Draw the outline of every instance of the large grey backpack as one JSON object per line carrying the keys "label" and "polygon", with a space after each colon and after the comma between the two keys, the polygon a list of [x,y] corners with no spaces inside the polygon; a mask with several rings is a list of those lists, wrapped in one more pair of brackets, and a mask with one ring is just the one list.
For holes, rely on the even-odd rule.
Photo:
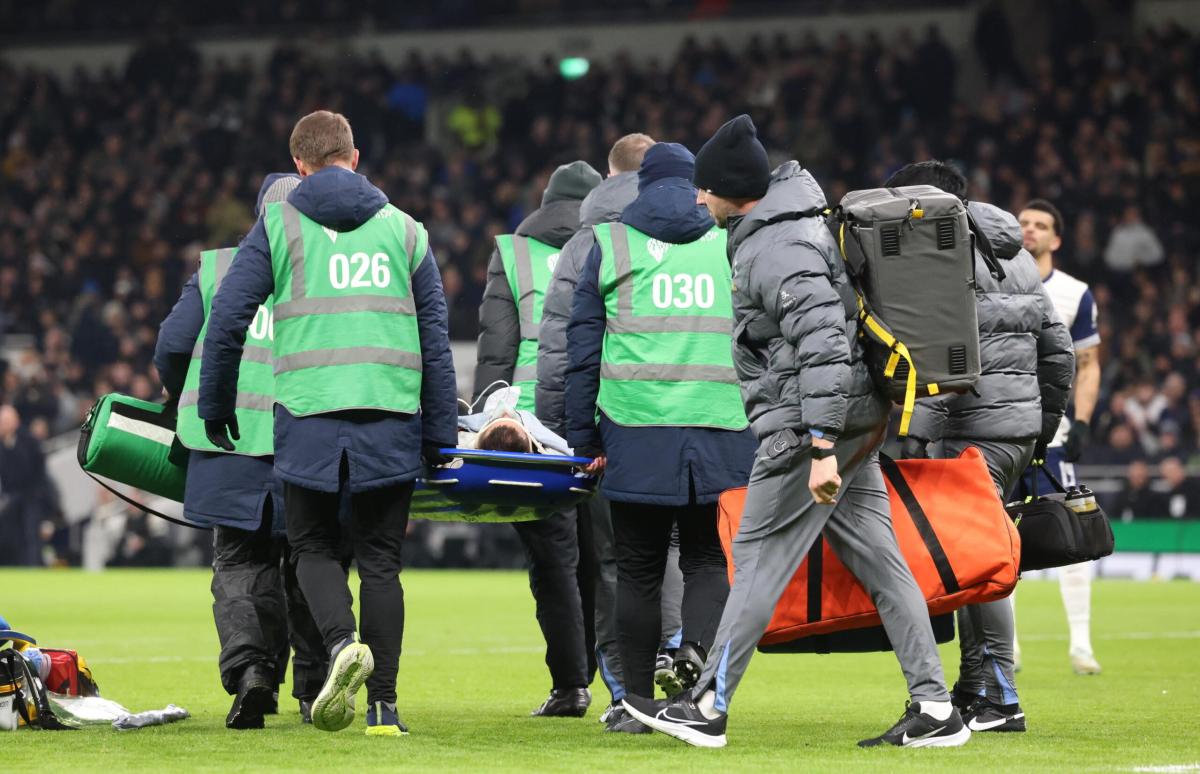
{"label": "large grey backpack", "polygon": [[860,330],[867,362],[876,381],[890,398],[904,404],[899,435],[906,436],[915,399],[943,393],[971,391],[980,376],[980,360],[976,302],[974,248],[978,247],[993,274],[1004,277],[986,239],[976,240],[966,206],[958,197],[928,185],[849,191],[833,211],[830,222],[858,295]]}

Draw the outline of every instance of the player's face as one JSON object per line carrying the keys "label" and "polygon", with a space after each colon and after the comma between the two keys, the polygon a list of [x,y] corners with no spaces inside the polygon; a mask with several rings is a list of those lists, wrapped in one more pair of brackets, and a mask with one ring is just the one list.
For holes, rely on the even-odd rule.
{"label": "player's face", "polygon": [[1035,256],[1040,256],[1057,251],[1061,245],[1061,238],[1055,234],[1053,217],[1049,213],[1039,210],[1027,209],[1020,212],[1019,221],[1022,231],[1023,247]]}

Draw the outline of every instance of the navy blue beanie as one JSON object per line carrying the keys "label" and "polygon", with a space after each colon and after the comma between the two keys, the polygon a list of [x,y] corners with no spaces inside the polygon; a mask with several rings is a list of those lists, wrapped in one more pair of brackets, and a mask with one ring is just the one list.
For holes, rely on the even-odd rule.
{"label": "navy blue beanie", "polygon": [[669,178],[678,178],[691,182],[696,157],[683,145],[676,143],[658,142],[647,149],[638,172],[638,189],[639,193],[654,183]]}

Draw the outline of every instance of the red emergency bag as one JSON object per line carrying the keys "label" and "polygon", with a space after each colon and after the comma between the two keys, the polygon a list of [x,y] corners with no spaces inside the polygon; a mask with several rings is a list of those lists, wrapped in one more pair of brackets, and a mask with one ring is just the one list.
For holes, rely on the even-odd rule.
{"label": "red emergency bag", "polygon": [[[991,601],[1011,595],[1018,578],[1021,540],[994,487],[983,457],[976,448],[967,448],[957,460],[893,460],[881,455],[880,462],[887,484],[894,527],[901,550],[927,602],[930,616],[940,616],[967,605]],[[820,537],[783,592],[760,644],[766,647],[817,635],[880,625],[880,618],[867,592]],[[731,543],[740,523],[746,488],[727,490],[720,498],[719,534],[729,565],[730,580],[734,577]]]}

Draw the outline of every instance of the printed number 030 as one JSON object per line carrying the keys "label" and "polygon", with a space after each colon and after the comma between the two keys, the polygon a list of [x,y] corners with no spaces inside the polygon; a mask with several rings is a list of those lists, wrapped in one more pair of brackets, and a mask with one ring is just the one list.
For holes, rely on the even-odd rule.
{"label": "printed number 030", "polygon": [[331,286],[336,289],[357,288],[387,288],[391,283],[390,257],[384,253],[380,252],[370,256],[362,252],[356,252],[349,256],[341,253],[336,253],[330,256],[329,275]]}
{"label": "printed number 030", "polygon": [[674,308],[685,309],[694,306],[707,310],[713,306],[715,298],[715,284],[712,276],[707,274],[692,275],[688,274],[671,275],[664,273],[655,274],[652,281],[652,299],[655,306],[661,309]]}

